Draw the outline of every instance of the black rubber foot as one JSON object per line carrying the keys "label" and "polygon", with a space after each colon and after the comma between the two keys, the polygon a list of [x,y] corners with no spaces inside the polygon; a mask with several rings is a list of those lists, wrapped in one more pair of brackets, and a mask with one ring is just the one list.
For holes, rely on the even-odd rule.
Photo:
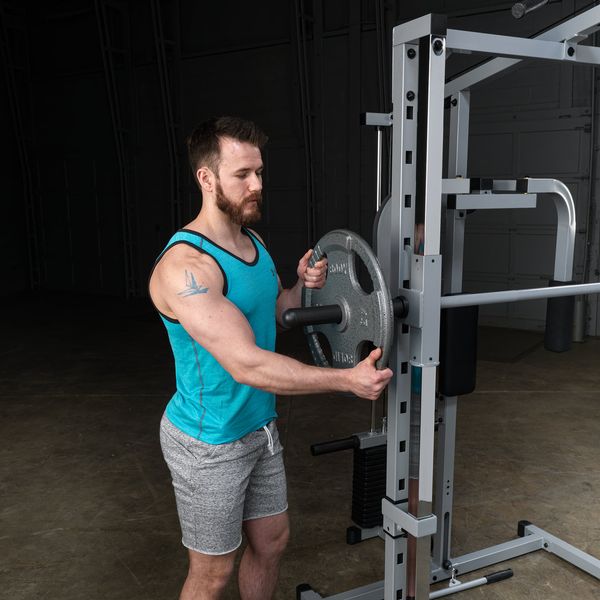
{"label": "black rubber foot", "polygon": [[484,576],[488,584],[492,584],[512,577],[513,573],[512,569],[508,569],[501,571]]}
{"label": "black rubber foot", "polygon": [[531,525],[532,525],[532,523],[526,520],[522,520],[518,522],[518,536],[520,537],[524,537],[525,535],[525,527]]}
{"label": "black rubber foot", "polygon": [[346,531],[346,543],[349,545],[353,545],[362,542],[362,532],[360,528],[355,526],[349,526]]}
{"label": "black rubber foot", "polygon": [[296,586],[296,600],[301,600],[301,596],[302,592],[308,591],[312,590],[312,588],[309,584],[305,583],[303,583]]}

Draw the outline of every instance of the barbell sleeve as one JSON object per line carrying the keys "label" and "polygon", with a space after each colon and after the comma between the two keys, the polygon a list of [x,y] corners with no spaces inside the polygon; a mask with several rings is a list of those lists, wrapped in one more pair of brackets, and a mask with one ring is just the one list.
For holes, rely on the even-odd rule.
{"label": "barbell sleeve", "polygon": [[[336,304],[328,305],[290,309],[283,312],[282,317],[282,323],[287,328],[291,328],[301,326],[327,324],[338,324],[342,322],[343,317],[342,308]],[[408,302],[406,298],[402,297],[393,298],[393,307],[395,318],[405,318],[408,313]]]}
{"label": "barbell sleeve", "polygon": [[409,304],[407,299],[403,296],[399,296],[392,299],[393,307],[394,314],[396,318],[403,319],[408,315],[409,309]]}
{"label": "barbell sleeve", "polygon": [[330,305],[300,308],[286,310],[282,315],[282,322],[285,327],[290,328],[299,326],[312,325],[335,323],[341,323],[343,316],[342,309],[338,304]]}

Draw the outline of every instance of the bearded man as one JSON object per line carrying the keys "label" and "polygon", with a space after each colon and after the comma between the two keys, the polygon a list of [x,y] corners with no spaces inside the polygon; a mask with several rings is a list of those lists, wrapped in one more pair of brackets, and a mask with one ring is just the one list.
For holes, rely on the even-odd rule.
{"label": "bearded man", "polygon": [[301,287],[323,287],[327,272],[326,258],[309,267],[310,250],[299,260],[296,285],[283,290],[274,264],[259,234],[247,227],[260,219],[263,165],[261,151],[268,138],[253,122],[229,116],[209,119],[194,130],[188,139],[189,163],[202,194],[202,207],[197,217],[173,236],[156,261],[149,283],[150,295],[167,330],[175,361],[176,389],[166,408],[160,427],[161,448],[172,476],[183,542],[189,553],[189,571],[180,595],[181,600],[218,600],[234,569],[235,555],[245,533],[247,544],[239,564],[238,583],[242,600],[267,600],[272,598],[276,585],[280,560],[289,536],[286,482],[281,447],[276,425],[275,394],[293,395],[343,391],[375,401],[393,375],[389,369],[377,370],[375,364],[382,350],[376,349],[353,369],[324,369],[304,364],[274,352],[276,327],[286,309],[300,306]]}

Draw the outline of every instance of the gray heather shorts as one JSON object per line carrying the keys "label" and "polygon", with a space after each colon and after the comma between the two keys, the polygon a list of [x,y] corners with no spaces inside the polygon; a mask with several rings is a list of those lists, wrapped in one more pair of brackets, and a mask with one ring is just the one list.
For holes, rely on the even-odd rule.
{"label": "gray heather shorts", "polygon": [[267,427],[248,434],[239,440],[230,443],[214,445],[205,443],[189,436],[174,426],[164,415],[160,425],[160,440],[164,458],[171,472],[182,533],[182,542],[185,547],[204,554],[219,555],[228,553],[238,548],[242,540],[242,521],[280,514],[287,510],[286,481],[281,446],[275,422],[271,422]]}

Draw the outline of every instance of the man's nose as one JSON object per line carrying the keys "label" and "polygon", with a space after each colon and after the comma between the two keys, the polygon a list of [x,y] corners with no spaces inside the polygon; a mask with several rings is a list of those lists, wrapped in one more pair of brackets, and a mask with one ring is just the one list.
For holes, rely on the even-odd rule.
{"label": "man's nose", "polygon": [[249,191],[254,192],[263,190],[262,189],[262,178],[255,174],[251,176],[249,183]]}

